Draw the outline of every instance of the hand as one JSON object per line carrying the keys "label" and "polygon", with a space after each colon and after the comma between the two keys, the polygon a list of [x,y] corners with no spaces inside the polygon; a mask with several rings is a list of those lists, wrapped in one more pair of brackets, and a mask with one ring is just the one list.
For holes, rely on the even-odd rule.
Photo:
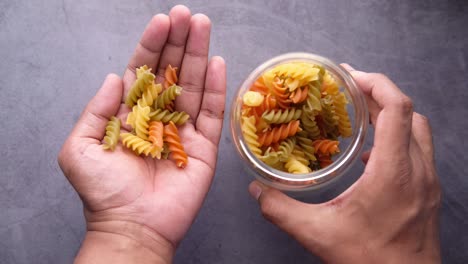
{"label": "hand", "polygon": [[297,201],[276,190],[254,181],[248,189],[260,204],[262,213],[266,218],[299,241],[307,249],[320,257],[327,263],[440,263],[439,233],[438,229],[440,198],[441,194],[433,158],[433,147],[431,131],[427,118],[413,112],[411,100],[405,95],[384,75],[353,70],[349,65],[342,65],[349,70],[358,85],[367,97],[371,121],[375,129],[375,137],[372,151],[363,154],[363,160],[366,164],[365,171],[358,181],[338,197],[324,204],[308,204]]}
{"label": "hand", "polygon": [[[225,64],[222,58],[214,57],[208,62],[208,54],[211,23],[207,16],[199,14],[192,16],[185,6],[175,6],[168,16],[161,14],[154,16],[145,30],[128,65],[122,81],[117,75],[109,75],[95,97],[90,101],[63,147],[58,158],[62,170],[83,201],[88,233],[77,261],[91,256],[93,250],[100,241],[109,241],[121,240],[115,245],[120,251],[123,247],[132,248],[143,248],[163,262],[170,262],[175,249],[194,220],[202,204],[211,184],[215,169],[219,140],[222,128],[225,99],[226,81]],[[187,112],[190,116],[188,123],[179,128],[182,142],[189,157],[188,164],[185,169],[178,169],[171,160],[156,160],[136,155],[131,151],[119,145],[114,152],[104,151],[101,144],[105,131],[105,126],[110,117],[114,115],[118,116],[124,125],[129,108],[123,103],[125,96],[135,79],[135,68],[147,64],[157,75],[157,81],[162,83],[165,68],[168,64],[180,68],[179,83],[184,89],[175,104],[177,110]],[[125,262],[120,255],[118,260]]]}

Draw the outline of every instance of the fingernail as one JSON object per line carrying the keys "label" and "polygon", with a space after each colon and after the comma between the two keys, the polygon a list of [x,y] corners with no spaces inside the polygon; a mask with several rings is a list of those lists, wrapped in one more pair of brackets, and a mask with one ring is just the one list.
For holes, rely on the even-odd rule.
{"label": "fingernail", "polygon": [[260,196],[262,192],[262,188],[260,187],[258,183],[254,182],[249,186],[249,192],[252,197],[257,200]]}

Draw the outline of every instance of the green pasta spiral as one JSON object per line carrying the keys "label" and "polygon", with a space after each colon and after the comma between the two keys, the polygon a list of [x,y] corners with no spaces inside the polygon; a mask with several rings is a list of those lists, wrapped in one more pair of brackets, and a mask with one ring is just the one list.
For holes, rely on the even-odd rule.
{"label": "green pasta spiral", "polygon": [[295,137],[291,137],[286,139],[281,142],[278,149],[279,157],[280,161],[281,161],[285,162],[291,154],[296,145],[296,139]]}
{"label": "green pasta spiral", "polygon": [[316,139],[320,138],[320,130],[315,120],[315,116],[313,113],[309,112],[306,110],[304,110],[301,116],[301,122],[303,129],[307,132],[311,139]]}
{"label": "green pasta spiral", "polygon": [[172,85],[161,93],[156,100],[154,108],[156,109],[158,108],[163,109],[167,105],[174,101],[177,96],[181,94],[182,88],[182,87],[176,85]]}
{"label": "green pasta spiral", "polygon": [[132,86],[126,98],[125,103],[128,107],[132,108],[137,102],[144,92],[147,86],[153,83],[155,78],[155,76],[150,70],[152,69],[148,69],[144,70],[143,69],[139,70],[139,75],[137,79],[133,85]]}
{"label": "green pasta spiral", "polygon": [[339,136],[338,125],[338,119],[339,119],[335,112],[335,107],[333,104],[333,97],[329,95],[327,95],[327,96],[321,99],[322,107],[322,115],[324,123],[325,132],[326,132],[328,137],[335,139]]}
{"label": "green pasta spiral", "polygon": [[269,124],[275,124],[288,123],[293,120],[298,120],[301,115],[302,111],[300,109],[293,108],[291,109],[282,110],[282,109],[277,110],[273,110],[267,111],[263,113],[262,118],[264,120]]}
{"label": "green pasta spiral", "polygon": [[183,112],[176,112],[178,111],[171,112],[167,110],[159,109],[154,110],[156,111],[150,112],[149,116],[152,121],[162,121],[163,123],[167,123],[170,121],[174,122],[178,126],[182,125],[189,119],[189,115],[187,113]]}
{"label": "green pasta spiral", "polygon": [[315,152],[314,146],[313,148],[312,144],[313,140],[312,140],[307,136],[307,132],[303,131],[296,133],[297,143],[300,147],[301,147],[306,158],[310,161],[316,161],[316,158],[314,154]]}

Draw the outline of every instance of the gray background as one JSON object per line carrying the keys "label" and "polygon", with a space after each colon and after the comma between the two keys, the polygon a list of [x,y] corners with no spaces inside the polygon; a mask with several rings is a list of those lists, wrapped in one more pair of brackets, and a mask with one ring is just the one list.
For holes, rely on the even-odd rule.
{"label": "gray background", "polygon": [[[69,0],[31,1],[0,0],[0,119],[0,263],[70,263],[77,251],[84,233],[84,223],[79,199],[63,176],[56,162],[57,152],[86,103],[94,94],[108,72],[122,73],[145,25],[152,15],[159,12],[167,13],[176,1],[73,1]],[[468,136],[467,86],[468,76],[468,1],[350,1],[346,0],[308,1],[183,1],[194,13],[203,12],[213,20],[211,55],[222,55],[228,63],[228,102],[240,83],[253,68],[270,57],[289,51],[304,51],[318,53],[339,62],[349,62],[358,69],[387,73],[414,101],[416,110],[429,117],[433,125],[437,165],[444,193],[442,212],[441,240],[444,263],[468,263],[468,185],[466,145],[464,141]],[[217,174],[203,209],[177,252],[175,263],[318,263],[317,259],[310,255],[293,240],[262,219],[256,204],[247,194],[247,185],[252,180],[238,169],[242,165],[232,147],[226,119],[221,143]],[[362,165],[358,164],[343,182],[319,196],[326,199],[343,189],[359,175]]]}

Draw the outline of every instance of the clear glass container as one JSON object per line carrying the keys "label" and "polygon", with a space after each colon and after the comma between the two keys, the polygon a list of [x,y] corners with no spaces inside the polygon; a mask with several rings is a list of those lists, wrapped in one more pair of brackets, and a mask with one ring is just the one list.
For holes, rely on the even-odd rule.
{"label": "clear glass container", "polygon": [[[367,131],[369,121],[367,105],[362,91],[358,88],[351,76],[344,68],[328,59],[318,55],[307,53],[288,53],[273,58],[265,62],[252,71],[240,87],[232,102],[230,121],[232,138],[236,148],[245,165],[244,167],[258,180],[265,184],[278,189],[286,191],[298,192],[309,191],[321,188],[343,176],[359,157],[362,149]],[[288,62],[304,62],[319,65],[325,68],[337,82],[349,101],[348,108],[353,131],[353,135],[345,139],[340,138],[340,146],[341,152],[333,158],[334,162],[330,165],[322,169],[306,174],[292,174],[272,168],[257,158],[250,150],[245,142],[241,129],[241,121],[242,96],[263,73],[276,66]]]}

